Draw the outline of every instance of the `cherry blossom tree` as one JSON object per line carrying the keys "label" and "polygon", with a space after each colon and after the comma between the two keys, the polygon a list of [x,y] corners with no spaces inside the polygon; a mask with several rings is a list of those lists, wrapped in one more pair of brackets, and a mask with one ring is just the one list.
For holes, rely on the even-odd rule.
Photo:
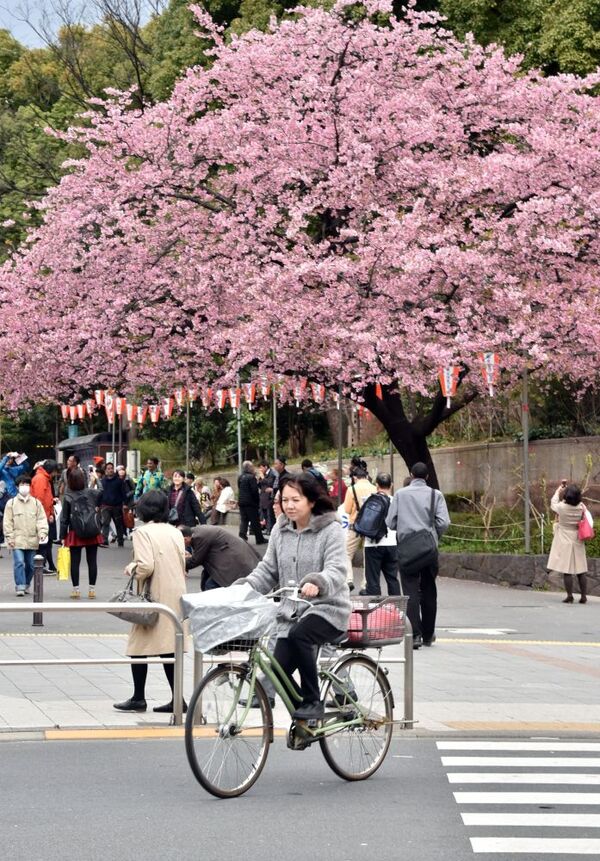
{"label": "cherry blossom tree", "polygon": [[[44,223],[2,272],[4,336],[0,336],[0,366],[10,402],[112,385],[124,393],[183,384],[232,384],[237,374],[281,373],[306,377],[361,401],[381,420],[406,463],[430,459],[426,440],[437,425],[484,390],[477,357],[480,350],[500,353],[505,384],[512,384],[526,366],[539,374],[567,376],[583,388],[597,381],[594,356],[600,340],[599,248],[600,184],[600,107],[594,95],[600,76],[546,78],[520,69],[518,57],[506,58],[501,50],[457,41],[434,15],[412,12],[396,21],[386,0],[341,1],[331,10],[301,9],[266,33],[251,32],[226,44],[217,28],[196,8],[201,28],[215,40],[212,68],[190,68],[169,100],[139,113],[118,93],[68,138],[84,146],[86,154],[46,199]],[[462,365],[460,390],[449,409],[437,386],[438,367],[452,364]],[[419,406],[410,413],[405,393],[417,393]]]}

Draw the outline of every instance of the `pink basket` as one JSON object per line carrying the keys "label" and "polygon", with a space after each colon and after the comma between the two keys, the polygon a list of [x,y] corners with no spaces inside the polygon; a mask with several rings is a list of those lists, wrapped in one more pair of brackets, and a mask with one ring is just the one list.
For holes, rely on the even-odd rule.
{"label": "pink basket", "polygon": [[397,596],[382,598],[375,596],[361,596],[352,599],[352,610],[348,630],[348,642],[355,646],[381,646],[401,643],[404,639],[405,629],[406,608],[408,600],[406,596]]}

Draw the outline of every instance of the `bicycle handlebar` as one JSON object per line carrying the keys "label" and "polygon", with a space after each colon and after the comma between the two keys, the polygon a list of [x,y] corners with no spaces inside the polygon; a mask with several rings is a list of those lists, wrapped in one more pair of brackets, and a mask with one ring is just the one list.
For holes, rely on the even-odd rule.
{"label": "bicycle handlebar", "polygon": [[268,593],[265,597],[272,598],[282,595],[286,595],[291,600],[301,603],[312,604],[309,600],[299,596],[299,588],[298,584],[293,586],[286,586]]}

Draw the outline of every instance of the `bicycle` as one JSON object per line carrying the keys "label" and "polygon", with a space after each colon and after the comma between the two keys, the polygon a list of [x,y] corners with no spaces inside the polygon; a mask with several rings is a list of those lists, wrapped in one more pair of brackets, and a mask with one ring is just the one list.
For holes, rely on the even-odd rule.
{"label": "bicycle", "polygon": [[[351,652],[335,659],[332,668],[320,668],[321,696],[325,704],[325,715],[317,721],[293,720],[292,713],[301,700],[292,681],[284,672],[268,647],[269,633],[252,641],[236,640],[223,644],[218,651],[249,651],[248,660],[219,665],[207,674],[193,693],[188,708],[185,729],[186,754],[193,773],[205,790],[221,799],[240,796],[254,785],[263,770],[274,735],[272,707],[257,673],[264,673],[283,702],[292,720],[287,736],[287,747],[300,751],[317,742],[329,767],[341,778],[350,781],[366,780],[377,771],[385,759],[392,738],[394,698],[385,669],[380,666],[381,646],[402,641],[407,598],[394,596],[382,599],[365,597],[353,600],[353,626],[334,646]],[[370,621],[375,611],[387,612],[389,629],[380,624],[376,631]],[[377,661],[361,652],[363,648],[375,645],[379,649]],[[299,600],[296,589],[285,588],[271,593],[269,598],[295,591],[294,600]]]}

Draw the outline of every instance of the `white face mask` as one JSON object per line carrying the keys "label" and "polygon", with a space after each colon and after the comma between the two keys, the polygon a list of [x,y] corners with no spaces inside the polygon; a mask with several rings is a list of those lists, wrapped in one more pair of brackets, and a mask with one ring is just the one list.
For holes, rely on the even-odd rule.
{"label": "white face mask", "polygon": [[30,493],[30,486],[26,484],[23,484],[19,485],[18,490],[19,494],[25,497],[27,497]]}

